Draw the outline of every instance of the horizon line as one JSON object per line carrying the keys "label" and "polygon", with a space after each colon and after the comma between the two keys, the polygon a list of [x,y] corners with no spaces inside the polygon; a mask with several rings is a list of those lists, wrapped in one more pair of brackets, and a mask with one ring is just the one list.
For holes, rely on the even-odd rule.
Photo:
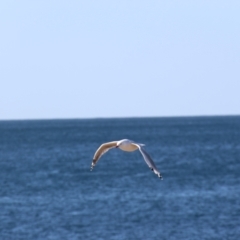
{"label": "horizon line", "polygon": [[208,114],[210,115],[204,114],[206,115],[178,115],[160,116],[127,116],[121,117],[123,116],[101,117],[71,117],[67,117],[59,118],[61,117],[51,118],[28,118],[4,119],[0,119],[1,122],[6,121],[48,121],[52,121],[71,120],[87,120],[114,119],[127,119],[146,118],[193,118],[216,117],[240,117],[240,114]]}

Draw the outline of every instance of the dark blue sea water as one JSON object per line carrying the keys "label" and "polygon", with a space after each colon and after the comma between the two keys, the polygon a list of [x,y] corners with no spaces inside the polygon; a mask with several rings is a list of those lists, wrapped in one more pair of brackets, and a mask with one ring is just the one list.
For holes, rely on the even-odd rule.
{"label": "dark blue sea water", "polygon": [[[200,117],[196,118],[152,118],[61,120],[25,121],[0,121],[0,239],[27,240],[49,239],[53,240],[64,239],[114,239],[182,239],[186,240],[211,239],[240,239],[240,117]],[[150,171],[139,152],[126,153],[118,149],[109,150],[100,160],[93,171],[89,172],[93,154],[102,142],[127,138],[146,144],[145,148],[152,157],[163,176],[163,181]]]}

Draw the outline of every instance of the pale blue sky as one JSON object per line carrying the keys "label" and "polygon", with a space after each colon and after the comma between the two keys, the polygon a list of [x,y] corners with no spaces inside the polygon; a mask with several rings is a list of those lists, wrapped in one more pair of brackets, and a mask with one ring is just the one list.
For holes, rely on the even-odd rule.
{"label": "pale blue sky", "polygon": [[14,1],[8,0],[0,2],[0,119],[35,119],[58,118],[125,117],[217,115],[240,114],[240,1],[203,0],[195,1],[143,1],[139,0],[127,1],[39,1]]}

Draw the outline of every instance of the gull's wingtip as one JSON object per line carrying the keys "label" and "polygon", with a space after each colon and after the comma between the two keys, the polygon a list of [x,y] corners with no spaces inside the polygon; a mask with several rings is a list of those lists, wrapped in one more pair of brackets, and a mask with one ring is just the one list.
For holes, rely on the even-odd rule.
{"label": "gull's wingtip", "polygon": [[93,161],[90,168],[90,171],[92,171],[95,165]]}
{"label": "gull's wingtip", "polygon": [[157,174],[161,181],[162,179],[163,181],[163,175],[162,177],[161,173],[158,172]]}

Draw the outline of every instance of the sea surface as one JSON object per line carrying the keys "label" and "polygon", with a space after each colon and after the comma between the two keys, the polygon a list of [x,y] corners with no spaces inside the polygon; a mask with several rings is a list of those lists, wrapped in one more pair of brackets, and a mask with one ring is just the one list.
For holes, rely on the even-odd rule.
{"label": "sea surface", "polygon": [[[228,116],[226,117],[146,118],[54,120],[10,121],[0,121],[0,240],[26,240],[30,239],[59,240],[63,239],[112,240],[131,239],[192,240],[209,239],[240,240],[240,116]],[[90,168],[92,158],[97,148],[104,142],[126,138],[146,144],[145,149],[152,158],[164,177],[162,181],[148,168],[139,151],[129,153],[116,149],[109,150],[100,160],[91,173]]]}

